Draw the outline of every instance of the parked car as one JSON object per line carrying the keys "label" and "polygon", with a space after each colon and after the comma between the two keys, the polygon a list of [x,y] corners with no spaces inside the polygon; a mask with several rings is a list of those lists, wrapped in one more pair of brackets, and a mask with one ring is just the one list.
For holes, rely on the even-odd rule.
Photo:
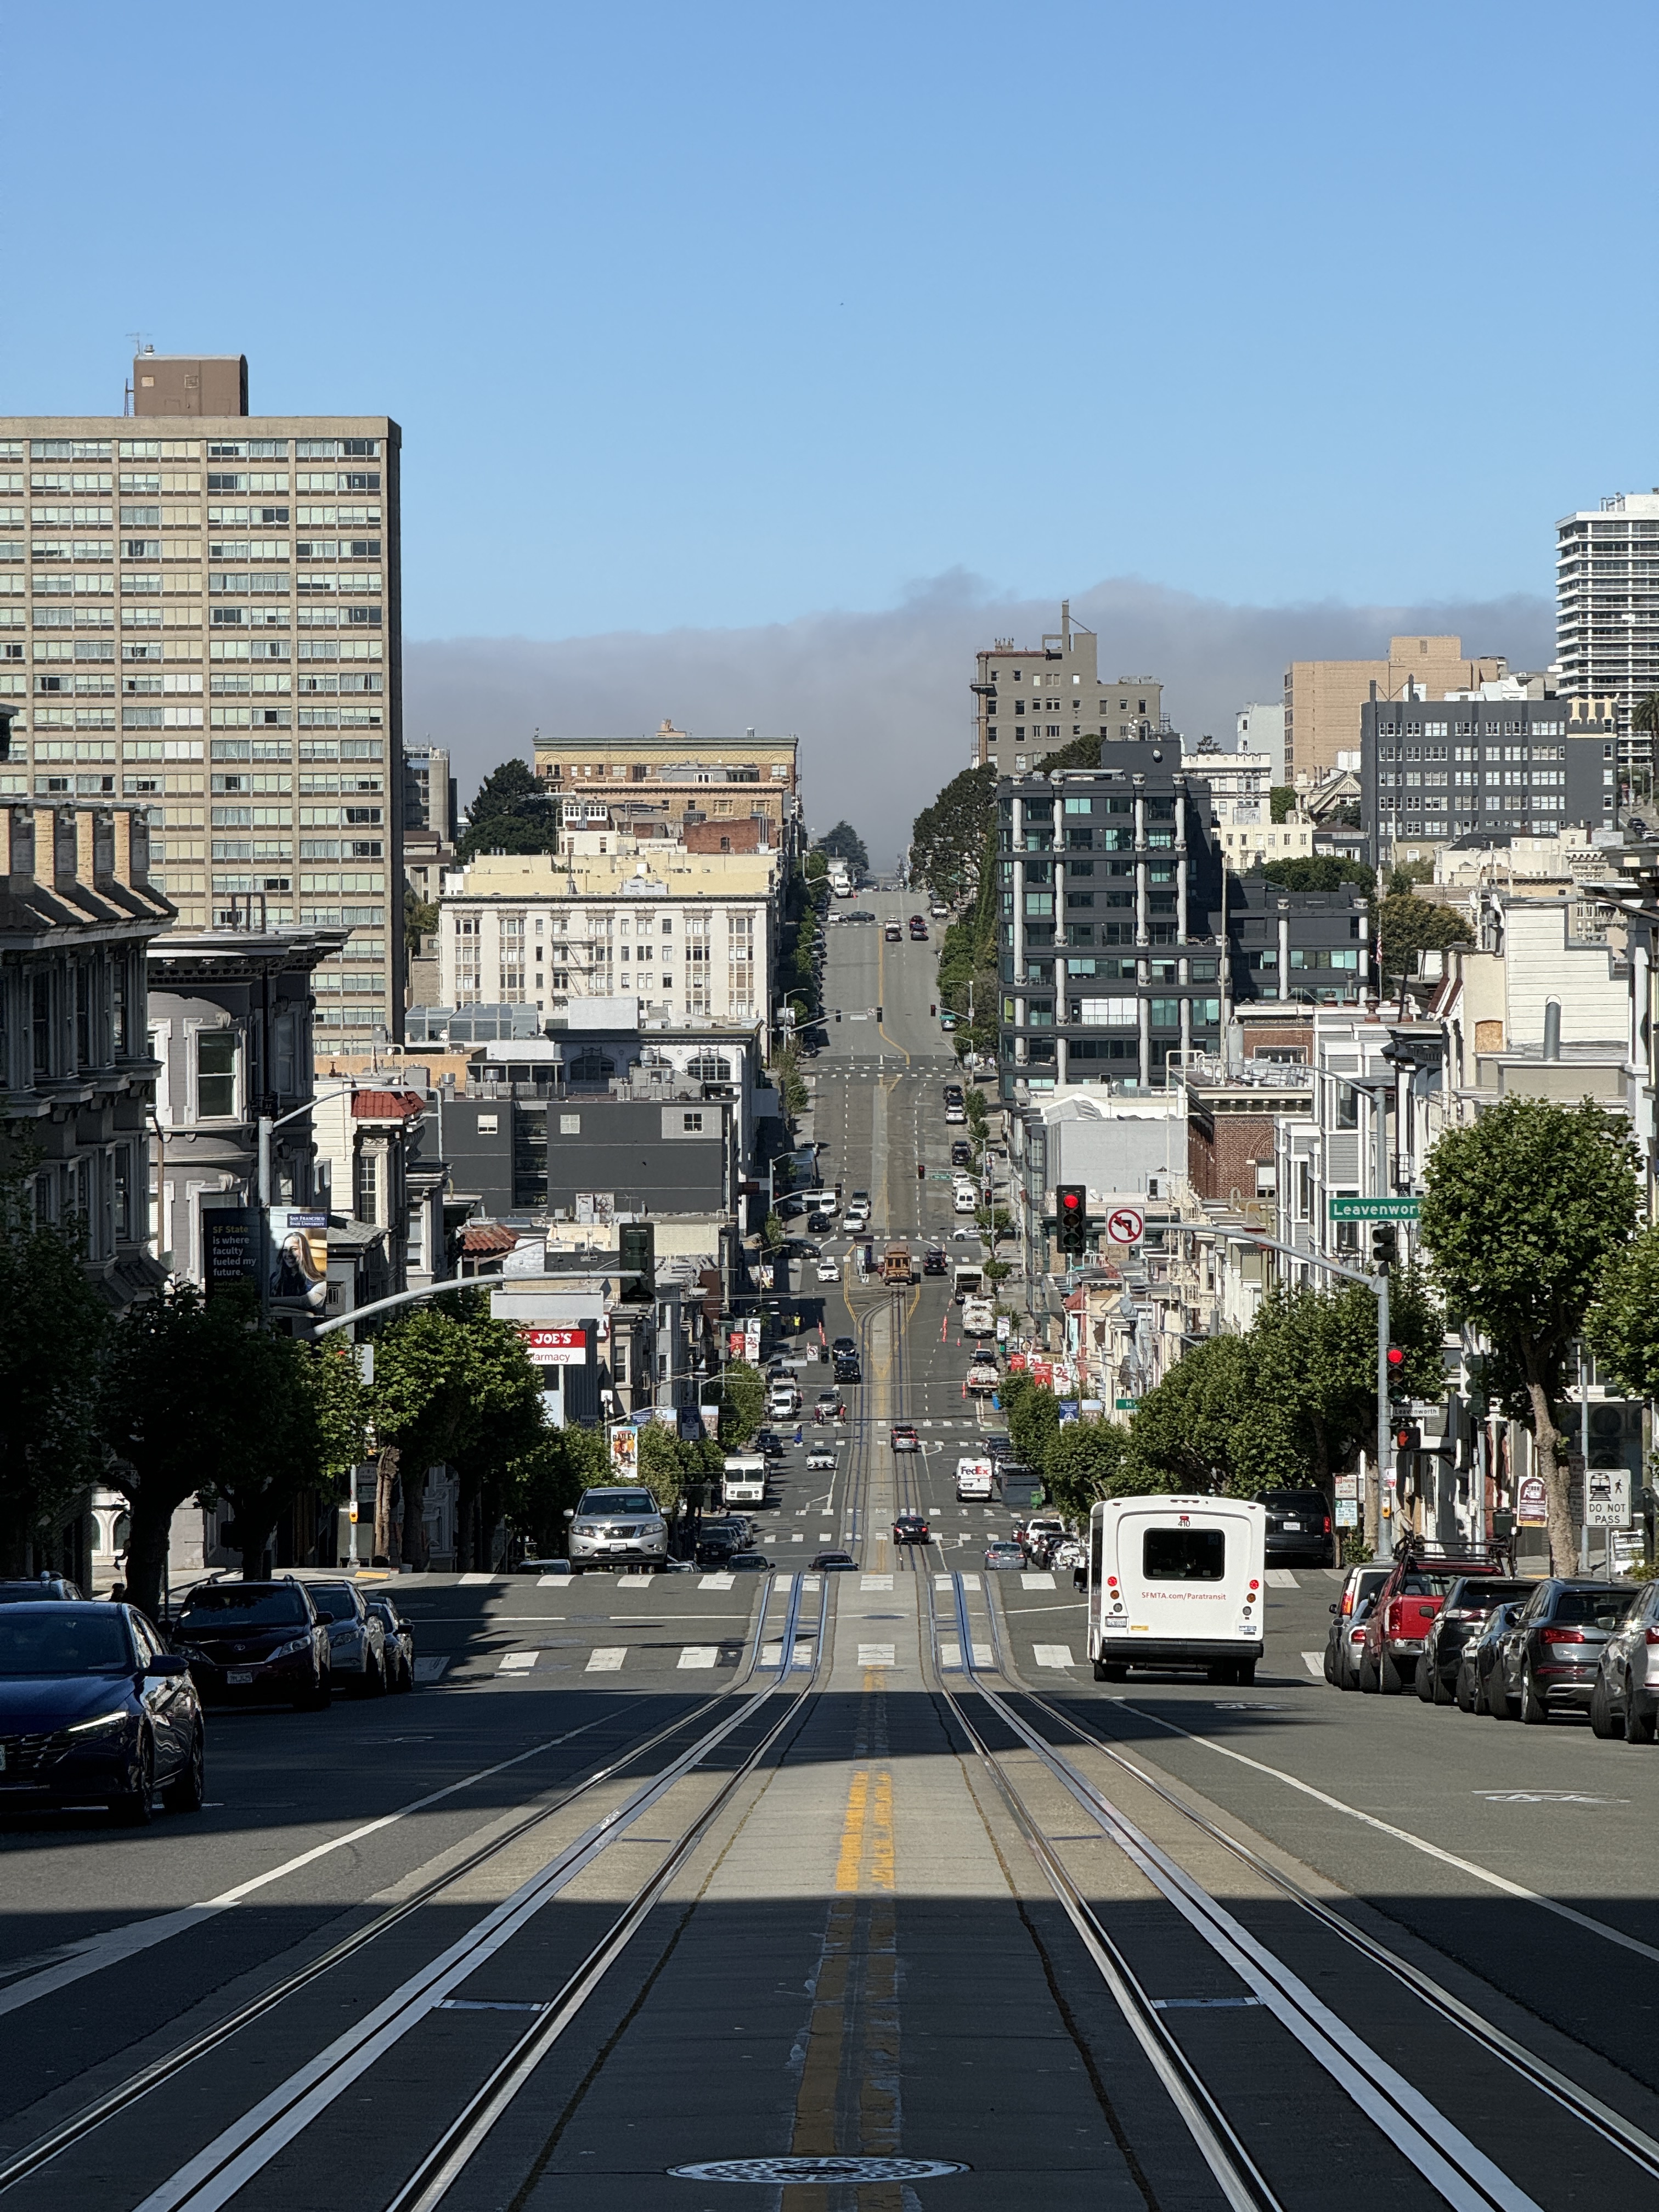
{"label": "parked car", "polygon": [[0,1604],[54,1602],[85,1602],[84,1595],[74,1582],[63,1576],[45,1572],[37,1577],[0,1580]]}
{"label": "parked car", "polygon": [[893,1424],[890,1431],[891,1449],[896,1453],[919,1453],[921,1447],[917,1431],[913,1424]]}
{"label": "parked car", "polygon": [[1602,1648],[1589,1707],[1592,1732],[1603,1740],[1621,1733],[1631,1744],[1653,1743],[1659,1722],[1659,1581],[1641,1586]]}
{"label": "parked car", "polygon": [[1053,1552],[1065,1539],[1066,1533],[1063,1520],[1054,1516],[1033,1516],[1026,1522],[1021,1533],[1021,1539],[1031,1565],[1042,1568],[1048,1567]]}
{"label": "parked car", "polygon": [[1325,1679],[1340,1690],[1352,1691],[1358,1688],[1358,1664],[1363,1638],[1362,1605],[1369,1613],[1370,1602],[1389,1577],[1389,1566],[1372,1564],[1351,1567],[1339,1601],[1331,1605],[1332,1624],[1328,1633],[1324,1661]]}
{"label": "parked car", "polygon": [[839,1280],[842,1272],[840,1264],[833,1259],[825,1258],[818,1261],[816,1267],[816,1278],[821,1283],[833,1283]]}
{"label": "parked car", "polygon": [[1501,1644],[1522,1608],[1520,1601],[1500,1603],[1492,1609],[1461,1651],[1454,1698],[1461,1711],[1484,1717],[1507,1717],[1507,1705],[1492,1705],[1493,1689],[1502,1695],[1497,1667]]}
{"label": "parked car", "polygon": [[386,1595],[365,1593],[365,1601],[371,1613],[380,1620],[384,1632],[386,1688],[394,1692],[410,1692],[414,1688],[415,1637],[412,1626],[399,1613],[393,1601]]}
{"label": "parked car", "polygon": [[319,1614],[329,1623],[331,1673],[336,1687],[349,1686],[361,1695],[382,1695],[387,1687],[383,1623],[370,1612],[362,1591],[351,1581],[307,1579],[306,1586]]}
{"label": "parked car", "polygon": [[[1565,1708],[1587,1711],[1596,1680],[1602,1650],[1628,1610],[1635,1592],[1631,1586],[1552,1577],[1537,1584],[1498,1645],[1497,1670],[1508,1716],[1532,1724],[1545,1722],[1552,1711]],[[1498,1698],[1489,1692],[1495,1711]]]}
{"label": "parked car", "polygon": [[929,1524],[924,1516],[916,1512],[904,1512],[896,1516],[892,1525],[892,1535],[895,1545],[921,1543],[925,1545],[931,1541]]}
{"label": "parked car", "polygon": [[143,1613],[125,1606],[50,1598],[8,1606],[0,1618],[0,1740],[6,1755],[0,1774],[0,1812],[101,1802],[123,1826],[149,1823],[157,1788],[167,1809],[188,1814],[201,1808],[204,1786],[204,1731],[200,1698],[184,1656],[167,1651]]}
{"label": "parked car", "polygon": [[1026,1565],[1025,1554],[1020,1544],[1012,1538],[1006,1539],[993,1539],[984,1550],[983,1563],[986,1569],[994,1571],[1023,1569]]}
{"label": "parked car", "polygon": [[757,1552],[738,1552],[732,1555],[726,1562],[726,1571],[732,1572],[763,1572],[770,1571],[772,1564],[769,1559]]}
{"label": "parked car", "polygon": [[828,1551],[815,1554],[810,1564],[810,1572],[838,1572],[856,1571],[857,1564],[851,1555],[842,1551]]}
{"label": "parked car", "polygon": [[570,1522],[570,1553],[574,1571],[580,1574],[597,1566],[659,1566],[667,1554],[667,1525],[650,1491],[639,1486],[605,1486],[584,1491]]}
{"label": "parked car", "polygon": [[198,1691],[205,1701],[242,1697],[290,1701],[297,1710],[326,1708],[331,1692],[331,1659],[329,1626],[302,1583],[290,1577],[271,1581],[209,1581],[192,1588],[172,1625],[175,1649],[185,1658]]}
{"label": "parked car", "polygon": [[1266,1510],[1265,1557],[1268,1565],[1330,1565],[1337,1563],[1331,1501],[1323,1491],[1316,1489],[1285,1489],[1263,1493],[1261,1500]]}
{"label": "parked car", "polygon": [[1502,1576],[1506,1563],[1504,1553],[1469,1547],[1458,1549],[1408,1539],[1398,1555],[1366,1620],[1358,1672],[1358,1686],[1363,1692],[1395,1693],[1412,1685],[1429,1628],[1451,1587],[1462,1577]]}
{"label": "parked car", "polygon": [[1431,1625],[1415,1678],[1418,1696],[1425,1703],[1449,1703],[1455,1700],[1462,1648],[1478,1631],[1494,1605],[1527,1600],[1535,1585],[1530,1582],[1505,1582],[1480,1577],[1460,1578],[1448,1591],[1444,1603]]}
{"label": "parked car", "polygon": [[959,1139],[952,1141],[951,1147],[951,1164],[952,1167],[972,1167],[972,1148],[969,1140]]}

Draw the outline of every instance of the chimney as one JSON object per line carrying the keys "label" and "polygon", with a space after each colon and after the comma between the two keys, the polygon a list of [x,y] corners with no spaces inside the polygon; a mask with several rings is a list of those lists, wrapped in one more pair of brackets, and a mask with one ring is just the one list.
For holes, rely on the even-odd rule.
{"label": "chimney", "polygon": [[0,878],[14,896],[24,896],[33,890],[34,880],[35,825],[33,810],[25,804],[0,808]]}

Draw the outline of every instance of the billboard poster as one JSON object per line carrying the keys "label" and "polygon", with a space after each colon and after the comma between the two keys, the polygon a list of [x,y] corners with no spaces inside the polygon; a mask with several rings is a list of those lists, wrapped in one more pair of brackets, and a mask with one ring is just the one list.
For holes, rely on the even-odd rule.
{"label": "billboard poster", "polygon": [[320,1312],[327,1301],[328,1215],[325,1211],[274,1206],[270,1212],[270,1296],[273,1303],[299,1304],[313,1312]]}
{"label": "billboard poster", "polygon": [[610,1446],[612,1466],[617,1476],[631,1480],[637,1476],[639,1436],[634,1426],[623,1425],[613,1427],[610,1433]]}
{"label": "billboard poster", "polygon": [[1520,1526],[1540,1526],[1547,1525],[1547,1504],[1546,1486],[1542,1476],[1535,1474],[1522,1477],[1516,1487],[1516,1521]]}
{"label": "billboard poster", "polygon": [[744,1329],[741,1327],[737,1327],[729,1331],[729,1352],[731,1358],[740,1359],[744,1357],[747,1340]]}
{"label": "billboard poster", "polygon": [[208,1297],[238,1285],[258,1285],[259,1218],[258,1207],[204,1207],[201,1215],[204,1291]]}

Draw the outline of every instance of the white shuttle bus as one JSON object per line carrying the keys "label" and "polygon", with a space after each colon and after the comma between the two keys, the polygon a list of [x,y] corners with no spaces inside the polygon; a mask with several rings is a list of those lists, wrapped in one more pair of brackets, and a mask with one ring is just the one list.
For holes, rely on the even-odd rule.
{"label": "white shuttle bus", "polygon": [[1263,1650],[1265,1599],[1265,1508],[1255,1498],[1151,1495],[1127,1497],[1097,1503],[1091,1515],[1088,1567],[1088,1649],[1097,1680],[1121,1680],[1131,1667],[1204,1668],[1213,1683],[1249,1684]]}

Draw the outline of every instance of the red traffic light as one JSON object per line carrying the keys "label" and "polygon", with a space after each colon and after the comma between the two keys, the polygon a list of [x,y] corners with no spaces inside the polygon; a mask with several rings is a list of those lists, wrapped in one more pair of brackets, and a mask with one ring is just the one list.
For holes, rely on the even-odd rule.
{"label": "red traffic light", "polygon": [[1402,1369],[1405,1362],[1405,1354],[1402,1347],[1391,1346],[1388,1348],[1386,1356],[1388,1367],[1391,1372],[1397,1373]]}
{"label": "red traffic light", "polygon": [[1060,1194],[1060,1203],[1063,1209],[1070,1213],[1079,1210],[1080,1206],[1080,1194],[1074,1189],[1063,1189]]}

